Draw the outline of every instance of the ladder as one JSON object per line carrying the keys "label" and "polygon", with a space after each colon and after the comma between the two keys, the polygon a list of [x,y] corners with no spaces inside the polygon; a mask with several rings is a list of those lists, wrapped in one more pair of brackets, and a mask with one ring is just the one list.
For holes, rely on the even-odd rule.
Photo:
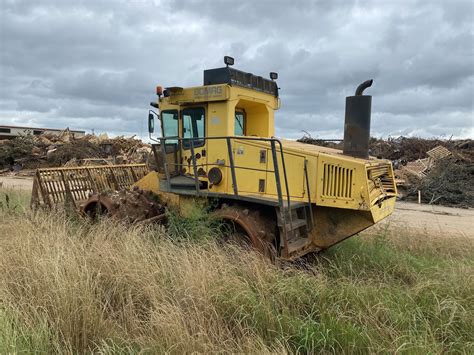
{"label": "ladder", "polygon": [[[310,244],[309,235],[314,225],[312,209],[310,189],[307,165],[307,160],[304,161],[304,171],[307,195],[308,197],[308,202],[298,202],[290,203],[286,206],[280,201],[279,207],[277,209],[277,222],[280,234],[284,238],[284,242],[281,246],[282,250],[282,255],[288,257],[293,253],[303,249],[306,246]],[[283,167],[285,170],[284,161],[283,163]],[[285,173],[285,181],[286,179],[286,171]]]}
{"label": "ladder", "polygon": [[286,251],[284,245],[282,245],[282,256],[289,256],[293,253],[303,248],[310,243],[309,234],[311,230],[311,220],[310,216],[311,211],[307,203],[301,202],[293,202],[289,208],[278,209],[277,218],[277,224],[281,235],[286,235],[287,242]]}

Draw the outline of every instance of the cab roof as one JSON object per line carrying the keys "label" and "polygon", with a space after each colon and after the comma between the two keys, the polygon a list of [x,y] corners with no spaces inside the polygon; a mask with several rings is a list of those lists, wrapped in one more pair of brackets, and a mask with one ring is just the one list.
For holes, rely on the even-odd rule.
{"label": "cab roof", "polygon": [[278,87],[275,81],[271,80],[229,67],[223,67],[212,69],[204,70],[204,86],[220,84],[228,84],[232,86],[238,86],[270,94],[278,98]]}

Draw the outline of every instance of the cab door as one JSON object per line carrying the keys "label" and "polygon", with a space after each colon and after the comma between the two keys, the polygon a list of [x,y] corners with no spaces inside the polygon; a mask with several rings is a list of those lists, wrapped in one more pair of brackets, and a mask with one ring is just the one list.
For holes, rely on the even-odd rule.
{"label": "cab door", "polygon": [[205,137],[206,127],[206,105],[184,107],[181,111],[182,127],[182,136],[183,138],[181,146],[182,166],[181,173],[194,176],[193,162],[192,157],[192,150],[193,148],[197,167],[197,174],[200,179],[206,177],[205,162],[206,164],[206,141]]}
{"label": "cab door", "polygon": [[165,150],[165,154],[163,154],[160,148],[159,152],[155,149],[155,154],[158,166],[158,170],[161,174],[165,172],[164,163],[164,159],[166,162],[169,176],[172,177],[179,174],[180,149],[179,134],[179,112],[176,108],[171,110],[164,110],[160,112],[161,120],[161,129],[162,137],[167,139],[160,141],[160,145]]}

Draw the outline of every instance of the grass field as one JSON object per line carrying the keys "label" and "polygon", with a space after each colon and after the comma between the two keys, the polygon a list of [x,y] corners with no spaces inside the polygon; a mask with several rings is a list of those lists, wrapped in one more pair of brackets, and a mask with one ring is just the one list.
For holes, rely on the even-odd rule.
{"label": "grass field", "polygon": [[[205,214],[199,212],[189,221],[173,216],[170,235],[161,229],[127,227],[105,220],[94,225],[66,217],[60,213],[35,215],[23,207],[28,197],[0,190],[0,341],[0,353],[82,353],[86,352],[111,353],[201,352],[302,353],[314,352],[335,353],[397,352],[402,353],[474,353],[474,247],[472,242],[433,235],[434,242],[423,236],[381,232],[374,235],[363,235],[348,240],[324,253],[294,264],[272,264],[255,253],[216,243],[216,230]],[[9,204],[5,203],[5,193],[9,194]]]}

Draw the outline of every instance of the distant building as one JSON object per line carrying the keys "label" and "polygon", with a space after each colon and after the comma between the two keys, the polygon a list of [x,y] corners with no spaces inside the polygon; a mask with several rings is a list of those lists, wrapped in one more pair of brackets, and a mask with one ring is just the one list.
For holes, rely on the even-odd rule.
{"label": "distant building", "polygon": [[[64,131],[60,129],[38,128],[31,127],[13,126],[0,125],[0,140],[5,139],[12,139],[19,136],[30,135],[40,135],[44,133],[60,135],[59,134]],[[69,130],[71,134],[75,137],[80,137],[85,135],[85,131],[73,130]]]}

